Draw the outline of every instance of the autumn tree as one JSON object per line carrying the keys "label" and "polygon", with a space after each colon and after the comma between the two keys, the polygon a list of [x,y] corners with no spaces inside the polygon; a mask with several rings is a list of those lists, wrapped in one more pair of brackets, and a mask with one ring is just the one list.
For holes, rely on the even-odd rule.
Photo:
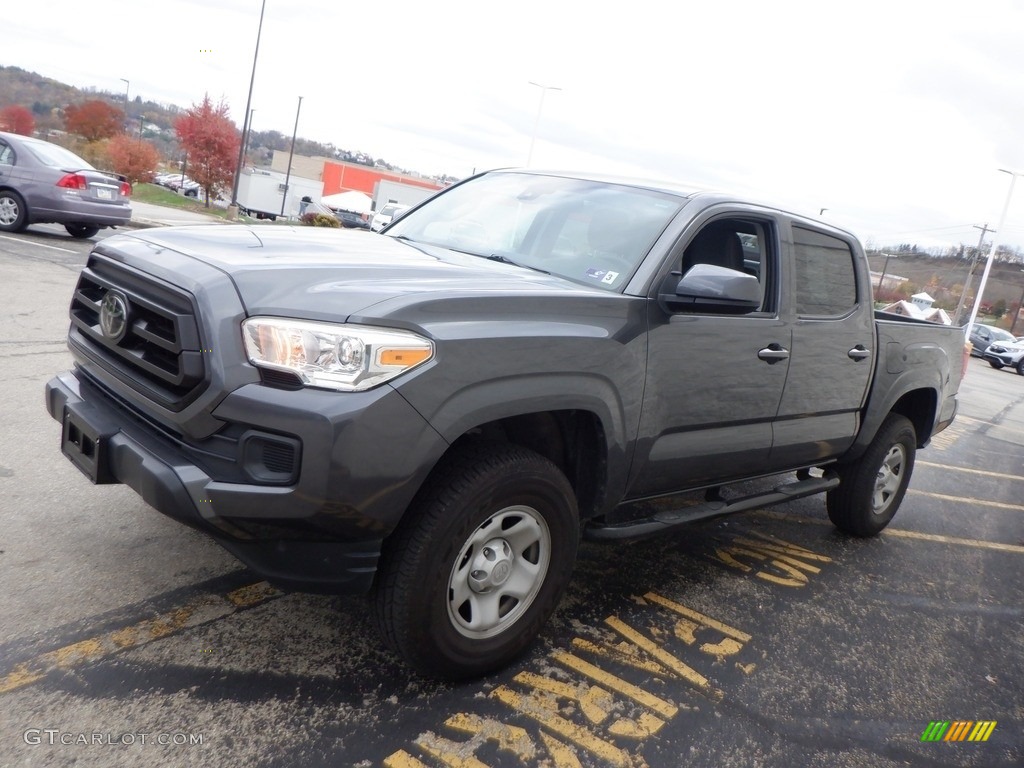
{"label": "autumn tree", "polygon": [[211,195],[219,189],[227,188],[232,182],[240,144],[240,132],[228,116],[228,105],[222,101],[214,107],[207,93],[200,104],[194,105],[175,121],[175,130],[180,144],[187,156],[187,174],[205,190],[205,204],[209,208]]}
{"label": "autumn tree", "polygon": [[154,146],[148,142],[140,139],[133,138],[127,134],[121,134],[112,138],[107,145],[107,155],[113,171],[127,177],[130,183],[135,184],[141,181],[151,181],[159,161],[159,154]]}
{"label": "autumn tree", "polygon": [[77,105],[68,105],[65,109],[65,126],[67,131],[80,135],[88,141],[93,142],[109,138],[123,131],[124,112],[101,100],[90,100]]}
{"label": "autumn tree", "polygon": [[35,128],[35,120],[32,114],[26,107],[19,105],[9,105],[0,110],[0,130],[27,136],[31,136]]}

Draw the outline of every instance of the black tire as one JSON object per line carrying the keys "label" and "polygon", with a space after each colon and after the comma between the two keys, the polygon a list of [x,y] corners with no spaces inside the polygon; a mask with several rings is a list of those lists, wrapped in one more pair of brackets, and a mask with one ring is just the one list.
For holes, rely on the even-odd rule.
{"label": "black tire", "polygon": [[998,370],[1002,369],[1004,367],[1003,363],[995,361],[990,360],[988,361],[991,367]]}
{"label": "black tire", "polygon": [[1022,358],[1016,366],[1016,370],[1018,374],[1024,376],[1024,358]]}
{"label": "black tire", "polygon": [[65,227],[66,231],[73,237],[80,239],[89,238],[97,234],[100,228],[96,226],[81,224],[66,224]]}
{"label": "black tire", "polygon": [[906,418],[898,414],[890,414],[883,423],[869,446],[859,460],[850,464],[837,467],[841,482],[839,487],[827,493],[826,504],[829,518],[838,529],[855,536],[866,537],[877,535],[889,524],[902,502],[912,474],[916,452],[916,434],[913,424]]}
{"label": "black tire", "polygon": [[580,526],[574,491],[561,471],[546,458],[518,446],[487,443],[468,444],[443,459],[393,535],[385,543],[373,597],[375,621],[386,643],[412,668],[429,677],[454,681],[478,676],[504,666],[527,648],[550,617],[570,580],[580,536]]}
{"label": "black tire", "polygon": [[0,231],[11,232],[18,232],[24,229],[27,224],[27,208],[23,199],[18,193],[12,190],[1,190],[0,195]]}
{"label": "black tire", "polygon": [[194,189],[185,190],[183,194],[187,197],[198,198],[198,190]]}

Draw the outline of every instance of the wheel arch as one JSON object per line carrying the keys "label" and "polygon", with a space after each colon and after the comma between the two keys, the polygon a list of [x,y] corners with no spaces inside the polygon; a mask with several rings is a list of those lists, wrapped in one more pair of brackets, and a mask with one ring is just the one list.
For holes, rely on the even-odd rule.
{"label": "wheel arch", "polygon": [[518,445],[547,458],[561,470],[573,488],[581,517],[586,518],[596,515],[606,506],[609,495],[608,439],[604,425],[598,415],[592,411],[577,409],[544,411],[531,411],[494,419],[480,424],[468,430],[453,442],[446,453],[458,450],[469,441],[481,441]]}

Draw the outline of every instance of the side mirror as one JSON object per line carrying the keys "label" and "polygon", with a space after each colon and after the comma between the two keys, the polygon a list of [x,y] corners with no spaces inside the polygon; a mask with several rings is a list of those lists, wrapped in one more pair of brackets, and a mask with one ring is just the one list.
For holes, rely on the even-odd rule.
{"label": "side mirror", "polygon": [[[659,293],[659,302],[669,313],[684,312],[706,312],[742,314],[757,310],[761,304],[761,287],[757,278],[744,272],[710,264],[696,264],[677,280],[673,293]],[[670,279],[678,278],[678,273],[674,273]]]}

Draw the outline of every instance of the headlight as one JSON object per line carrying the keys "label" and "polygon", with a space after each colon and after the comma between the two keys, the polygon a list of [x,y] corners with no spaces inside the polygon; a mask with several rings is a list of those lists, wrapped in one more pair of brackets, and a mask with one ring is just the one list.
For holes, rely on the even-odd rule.
{"label": "headlight", "polygon": [[434,349],[431,341],[411,332],[357,325],[335,324],[266,317],[256,317],[245,320],[242,325],[244,341],[249,361],[257,367],[293,372],[307,385],[345,391],[362,391],[381,384],[428,361],[433,357]]}

